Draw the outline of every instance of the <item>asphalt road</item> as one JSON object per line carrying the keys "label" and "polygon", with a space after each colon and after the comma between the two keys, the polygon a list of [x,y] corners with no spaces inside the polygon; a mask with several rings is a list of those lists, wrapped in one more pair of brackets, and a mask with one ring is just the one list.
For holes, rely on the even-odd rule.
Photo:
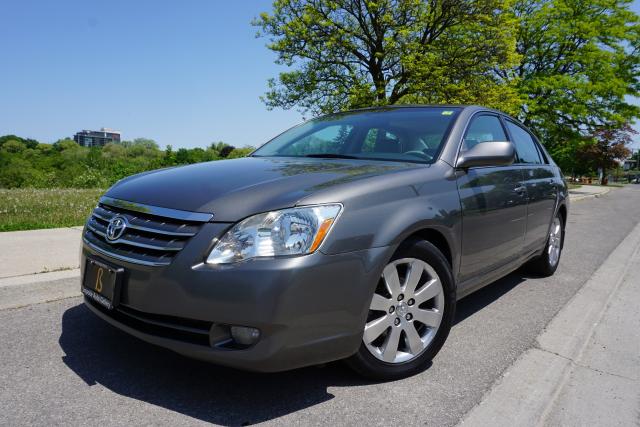
{"label": "asphalt road", "polygon": [[190,360],[139,341],[102,322],[83,307],[79,297],[0,311],[0,425],[129,425],[134,424],[193,425],[207,423],[238,425],[258,423],[321,425],[389,425],[454,425],[478,402],[501,374],[523,352],[534,345],[535,338],[558,311],[575,293],[640,219],[640,186],[629,186],[600,198],[576,202],[571,206],[565,250],[557,274],[551,278],[539,279],[517,272],[460,301],[458,307],[457,321],[446,344],[429,369],[417,376],[399,381],[378,384],[364,382],[339,363],[276,374],[252,374],[214,366]]}

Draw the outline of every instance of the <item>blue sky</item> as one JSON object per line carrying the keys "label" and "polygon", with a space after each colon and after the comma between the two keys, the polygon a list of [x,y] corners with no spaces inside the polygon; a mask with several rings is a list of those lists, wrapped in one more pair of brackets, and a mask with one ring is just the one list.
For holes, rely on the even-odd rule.
{"label": "blue sky", "polygon": [[274,54],[264,47],[266,39],[255,39],[256,29],[249,22],[261,12],[270,9],[270,1],[142,1],[30,0],[10,1],[0,1],[0,49],[2,60],[0,68],[0,134],[13,133],[47,142],[72,135],[78,130],[111,127],[122,131],[124,138],[146,137],[177,147],[203,146],[219,139],[237,146],[259,144],[283,130],[301,121],[301,114],[291,111],[268,111],[258,98],[265,91],[267,79],[278,74]]}
{"label": "blue sky", "polygon": [[[297,111],[267,110],[258,97],[265,92],[267,79],[282,70],[274,64],[275,55],[265,48],[266,39],[255,39],[256,29],[249,22],[261,12],[270,10],[271,0],[232,1],[214,0],[193,0],[188,2],[147,0],[97,2],[82,0],[7,0],[0,3],[0,59],[0,135],[11,133],[48,142],[72,135],[79,130],[109,127],[121,130],[125,139],[144,137],[153,138],[162,146],[186,147],[203,146],[219,139],[236,146],[257,145],[303,119]],[[636,0],[634,10],[640,11],[640,0]]]}

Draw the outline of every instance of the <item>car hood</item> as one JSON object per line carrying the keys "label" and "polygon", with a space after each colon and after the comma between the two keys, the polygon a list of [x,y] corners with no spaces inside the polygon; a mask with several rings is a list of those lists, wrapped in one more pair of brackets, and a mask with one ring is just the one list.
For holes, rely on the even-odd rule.
{"label": "car hood", "polygon": [[[233,222],[256,213],[294,206],[301,200],[319,191],[375,176],[425,166],[420,164],[380,161],[339,159],[273,158],[249,157],[238,159],[208,162],[148,172],[123,179],[111,188],[105,195],[112,198],[148,205],[195,212],[213,213],[213,221]],[[326,200],[336,202],[342,200]]]}

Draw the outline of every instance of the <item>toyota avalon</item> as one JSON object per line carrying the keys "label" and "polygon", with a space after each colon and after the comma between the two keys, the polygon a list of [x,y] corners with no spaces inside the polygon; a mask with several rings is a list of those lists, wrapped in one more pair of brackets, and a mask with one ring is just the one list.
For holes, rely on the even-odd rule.
{"label": "toyota avalon", "polygon": [[357,110],[324,116],[294,127],[261,146],[246,158],[210,162],[143,173],[118,181],[100,200],[83,230],[82,289],[86,305],[98,316],[135,337],[194,358],[243,369],[274,372],[343,359],[360,374],[381,380],[408,376],[424,369],[444,344],[454,320],[456,301],[524,265],[537,275],[552,275],[559,264],[568,209],[567,187],[557,166],[534,134],[515,119],[499,111],[476,106],[403,106]]}

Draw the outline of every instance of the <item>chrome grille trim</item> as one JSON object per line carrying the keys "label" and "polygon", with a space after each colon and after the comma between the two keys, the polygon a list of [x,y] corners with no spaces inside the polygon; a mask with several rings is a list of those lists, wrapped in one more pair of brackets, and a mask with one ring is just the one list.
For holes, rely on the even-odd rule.
{"label": "chrome grille trim", "polygon": [[[201,227],[205,217],[200,213],[193,213],[203,221],[187,220],[183,218],[195,218],[187,212],[159,208],[164,215],[157,215],[150,212],[159,212],[157,208],[144,205],[133,205],[128,202],[109,204],[115,200],[103,197],[91,216],[87,221],[83,237],[83,241],[88,247],[102,255],[126,262],[150,266],[165,266],[171,263],[175,255],[185,247],[191,237],[195,236]],[[115,216],[124,217],[126,226],[124,233],[119,238],[112,241],[107,238],[107,225]],[[178,218],[169,217],[168,213],[180,212]],[[207,221],[213,216],[206,213]],[[138,210],[127,209],[132,206]]]}
{"label": "chrome grille trim", "polygon": [[198,222],[207,222],[213,218],[213,214],[207,213],[185,211],[161,207],[147,205],[129,201],[104,196],[100,198],[100,203],[122,209],[137,212],[178,220]]}
{"label": "chrome grille trim", "polygon": [[[172,221],[168,223],[164,218],[151,217],[147,214],[143,214],[142,217],[136,217],[137,213],[131,212],[128,221],[127,228],[150,232],[157,234],[162,234],[167,236],[186,237],[192,237],[197,231],[197,226],[192,223],[182,223],[178,226]],[[94,209],[93,216],[105,222],[110,220],[121,211],[106,205],[99,205]],[[148,227],[151,222],[152,227]]]}
{"label": "chrome grille trim", "polygon": [[[151,228],[140,225],[130,222],[127,226],[128,228],[135,229],[140,231],[151,232],[165,235],[169,236],[186,237],[191,237],[196,234],[193,232],[180,232],[168,231],[155,228]],[[108,222],[113,215],[110,217],[100,214],[97,209],[93,211],[93,216],[103,220],[103,221]]]}
{"label": "chrome grille trim", "polygon": [[[119,243],[147,249],[162,251],[181,251],[182,247],[167,246],[163,246],[147,244],[138,242],[123,238],[122,238],[109,242],[115,244]],[[104,232],[97,229],[91,223],[92,219],[91,218],[87,224],[87,228],[96,234],[106,239],[106,236]]]}
{"label": "chrome grille trim", "polygon": [[131,263],[143,265],[156,267],[169,265],[171,261],[165,262],[158,262],[146,261],[121,255],[111,252],[106,251],[88,241],[86,238],[83,238],[84,243],[89,247],[102,255],[115,259]]}

